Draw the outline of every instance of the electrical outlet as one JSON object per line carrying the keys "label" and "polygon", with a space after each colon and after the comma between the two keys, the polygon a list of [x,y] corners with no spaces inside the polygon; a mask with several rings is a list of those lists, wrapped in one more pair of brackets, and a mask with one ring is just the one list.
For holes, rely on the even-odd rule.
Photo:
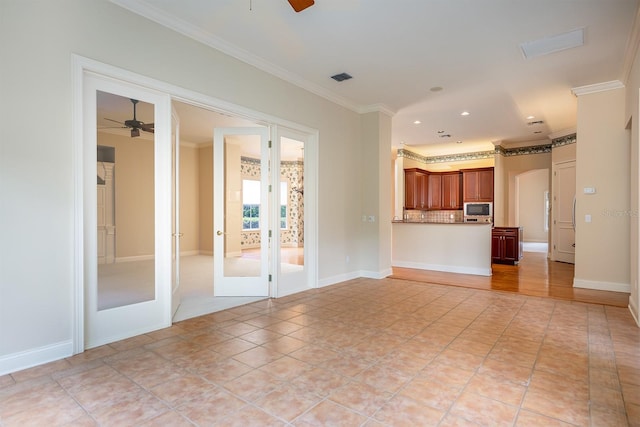
{"label": "electrical outlet", "polygon": [[375,222],[375,216],[369,216],[368,219],[369,222]]}

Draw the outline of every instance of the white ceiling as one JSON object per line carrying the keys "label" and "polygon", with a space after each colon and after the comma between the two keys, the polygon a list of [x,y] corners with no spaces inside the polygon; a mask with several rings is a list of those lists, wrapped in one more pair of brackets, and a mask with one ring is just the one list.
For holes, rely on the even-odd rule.
{"label": "white ceiling", "polygon": [[[638,8],[637,0],[316,0],[315,5],[297,14],[285,0],[113,0],[113,2],[356,111],[382,110],[393,114],[392,139],[394,146],[405,144],[415,151],[432,154],[492,149],[494,143],[511,144],[549,140],[549,136],[576,129],[576,101],[572,88],[620,80],[624,82],[631,61],[626,52]],[[527,59],[519,45],[572,31],[584,28],[584,46]],[[353,79],[338,83],[329,77],[340,72],[350,73]],[[527,122],[542,120],[542,125],[527,125]],[[452,136],[442,139],[438,131]]]}

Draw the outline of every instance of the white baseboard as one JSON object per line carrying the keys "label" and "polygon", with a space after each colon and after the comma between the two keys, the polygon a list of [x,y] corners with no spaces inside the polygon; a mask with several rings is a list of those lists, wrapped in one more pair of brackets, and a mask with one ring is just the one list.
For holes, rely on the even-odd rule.
{"label": "white baseboard", "polygon": [[392,261],[392,266],[397,267],[417,269],[438,271],[454,273],[467,274],[485,276],[491,276],[492,272],[491,267],[485,268],[479,268],[460,266],[427,264],[411,262],[397,261]]}
{"label": "white baseboard", "polygon": [[200,255],[214,256],[213,255],[213,251],[207,251],[201,250],[197,253]]}
{"label": "white baseboard", "polygon": [[638,308],[636,304],[635,305],[631,299],[630,299],[629,303],[628,308],[636,324],[636,325],[640,327],[640,323],[638,315]]}
{"label": "white baseboard", "polygon": [[631,289],[630,284],[626,283],[621,283],[598,281],[594,281],[582,279],[574,278],[573,282],[573,286],[577,288],[582,288],[587,289],[609,291],[630,293]]}
{"label": "white baseboard", "polygon": [[140,256],[120,257],[116,257],[115,260],[116,263],[129,262],[152,260],[155,258],[154,255],[142,255]]}
{"label": "white baseboard", "polygon": [[393,269],[389,268],[378,272],[374,271],[370,271],[364,270],[360,271],[360,276],[366,278],[378,279],[382,279],[391,275],[392,275],[392,270]]}
{"label": "white baseboard", "polygon": [[359,270],[354,272],[346,273],[318,280],[318,286],[319,288],[332,285],[361,277]]}
{"label": "white baseboard", "polygon": [[0,376],[58,360],[69,357],[73,354],[73,342],[69,340],[21,352],[11,354],[4,356],[0,356]]}

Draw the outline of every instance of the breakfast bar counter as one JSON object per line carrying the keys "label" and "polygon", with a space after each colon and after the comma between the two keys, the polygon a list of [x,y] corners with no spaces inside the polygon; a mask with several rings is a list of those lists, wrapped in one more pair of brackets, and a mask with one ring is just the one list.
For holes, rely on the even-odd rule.
{"label": "breakfast bar counter", "polygon": [[392,266],[399,267],[487,276],[491,276],[491,239],[492,223],[474,223],[456,222],[442,223],[393,221],[392,226]]}

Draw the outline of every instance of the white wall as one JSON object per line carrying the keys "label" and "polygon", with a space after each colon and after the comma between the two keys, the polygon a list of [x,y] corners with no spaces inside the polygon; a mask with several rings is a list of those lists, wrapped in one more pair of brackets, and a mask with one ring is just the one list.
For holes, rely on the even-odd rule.
{"label": "white wall", "polygon": [[[75,183],[72,138],[72,54],[76,54],[180,87],[318,130],[319,138],[317,162],[319,166],[317,212],[318,224],[318,283],[330,284],[360,271],[362,267],[353,263],[360,248],[362,200],[359,196],[362,186],[361,140],[362,124],[360,115],[144,19],[104,0],[12,1],[0,1],[0,41],[2,64],[0,115],[0,223],[9,225],[3,234],[0,257],[0,371],[7,360],[29,353],[39,353],[39,361],[62,354],[49,349],[69,349],[72,336],[74,265],[74,211]],[[370,231],[385,234],[385,228]]]}

